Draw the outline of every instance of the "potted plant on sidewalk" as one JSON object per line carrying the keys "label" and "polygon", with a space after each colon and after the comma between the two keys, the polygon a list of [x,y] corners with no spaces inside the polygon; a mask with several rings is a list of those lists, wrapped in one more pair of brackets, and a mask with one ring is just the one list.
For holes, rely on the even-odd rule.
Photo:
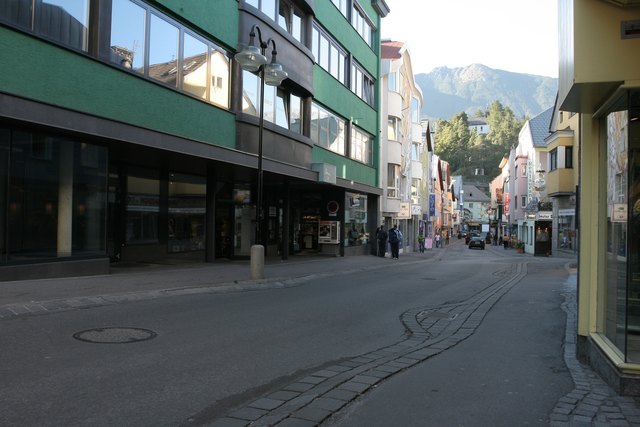
{"label": "potted plant on sidewalk", "polygon": [[524,253],[524,243],[520,241],[517,241],[515,245],[515,246],[517,253]]}

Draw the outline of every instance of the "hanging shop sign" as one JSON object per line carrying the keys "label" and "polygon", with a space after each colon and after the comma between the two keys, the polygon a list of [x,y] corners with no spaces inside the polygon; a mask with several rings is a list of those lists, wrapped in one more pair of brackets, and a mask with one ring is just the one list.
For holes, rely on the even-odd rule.
{"label": "hanging shop sign", "polygon": [[411,217],[411,210],[410,203],[402,202],[401,201],[397,218],[400,219],[410,219]]}
{"label": "hanging shop sign", "polygon": [[537,211],[536,219],[539,220],[552,220],[553,215],[551,211],[539,211],[538,213]]}
{"label": "hanging shop sign", "polygon": [[613,204],[612,209],[612,215],[611,213],[612,222],[626,222],[627,220],[627,205],[625,204]]}
{"label": "hanging shop sign", "polygon": [[507,191],[505,194],[504,192],[504,200],[503,211],[504,215],[509,215],[510,211],[510,195]]}

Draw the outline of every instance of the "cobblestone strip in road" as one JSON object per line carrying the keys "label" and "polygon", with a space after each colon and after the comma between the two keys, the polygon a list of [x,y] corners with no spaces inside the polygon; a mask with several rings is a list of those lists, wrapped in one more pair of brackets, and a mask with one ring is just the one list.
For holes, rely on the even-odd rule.
{"label": "cobblestone strip in road", "polygon": [[392,376],[449,349],[472,335],[493,305],[526,275],[526,263],[512,264],[510,274],[501,274],[494,283],[465,301],[434,307],[422,307],[409,310],[401,315],[401,320],[407,330],[407,338],[394,344],[320,370],[274,391],[207,424],[196,417],[189,419],[187,423],[217,427],[275,426],[280,427],[309,427],[319,425],[361,395]]}
{"label": "cobblestone strip in road", "polygon": [[575,388],[569,393],[558,401],[550,416],[550,427],[611,426],[621,427],[626,426],[640,426],[640,410],[637,402],[631,397],[620,396],[595,373],[588,367],[579,362],[576,356],[577,310],[575,273],[567,284],[567,292],[563,293],[565,300],[562,306],[567,315],[564,356],[565,362],[573,379]]}

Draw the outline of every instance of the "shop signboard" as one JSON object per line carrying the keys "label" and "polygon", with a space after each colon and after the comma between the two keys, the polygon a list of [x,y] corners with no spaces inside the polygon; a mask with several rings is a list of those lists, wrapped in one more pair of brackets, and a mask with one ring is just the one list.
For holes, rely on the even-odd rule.
{"label": "shop signboard", "polygon": [[552,220],[552,218],[553,216],[551,211],[539,211],[537,214],[537,220]]}
{"label": "shop signboard", "polygon": [[611,213],[612,222],[626,222],[627,220],[627,205],[625,204],[613,204],[612,209],[612,215]]}
{"label": "shop signboard", "polygon": [[508,216],[510,212],[510,195],[507,191],[505,194],[504,192],[504,198],[503,213]]}
{"label": "shop signboard", "polygon": [[397,215],[397,219],[410,219],[411,217],[411,210],[410,203],[402,202],[401,201],[399,211]]}

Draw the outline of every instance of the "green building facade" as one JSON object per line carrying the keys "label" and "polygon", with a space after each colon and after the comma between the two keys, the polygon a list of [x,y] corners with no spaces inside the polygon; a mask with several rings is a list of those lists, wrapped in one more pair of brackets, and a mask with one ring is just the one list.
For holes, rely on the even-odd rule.
{"label": "green building facade", "polygon": [[[5,68],[0,83],[0,276],[4,280],[77,274],[103,274],[114,266],[181,259],[199,262],[248,257],[252,243],[263,242],[267,256],[285,258],[306,253],[349,255],[372,253],[369,237],[377,225],[379,128],[378,117],[379,37],[380,20],[389,10],[383,0],[228,0],[213,2],[182,0],[4,0],[0,6],[0,59]],[[242,70],[233,58],[249,41],[249,33],[256,29],[272,48],[277,47],[277,59],[289,76],[278,88],[266,85],[263,100],[260,96],[260,75]],[[262,153],[264,176],[262,215],[258,215],[257,178],[261,110],[263,105]]]}

